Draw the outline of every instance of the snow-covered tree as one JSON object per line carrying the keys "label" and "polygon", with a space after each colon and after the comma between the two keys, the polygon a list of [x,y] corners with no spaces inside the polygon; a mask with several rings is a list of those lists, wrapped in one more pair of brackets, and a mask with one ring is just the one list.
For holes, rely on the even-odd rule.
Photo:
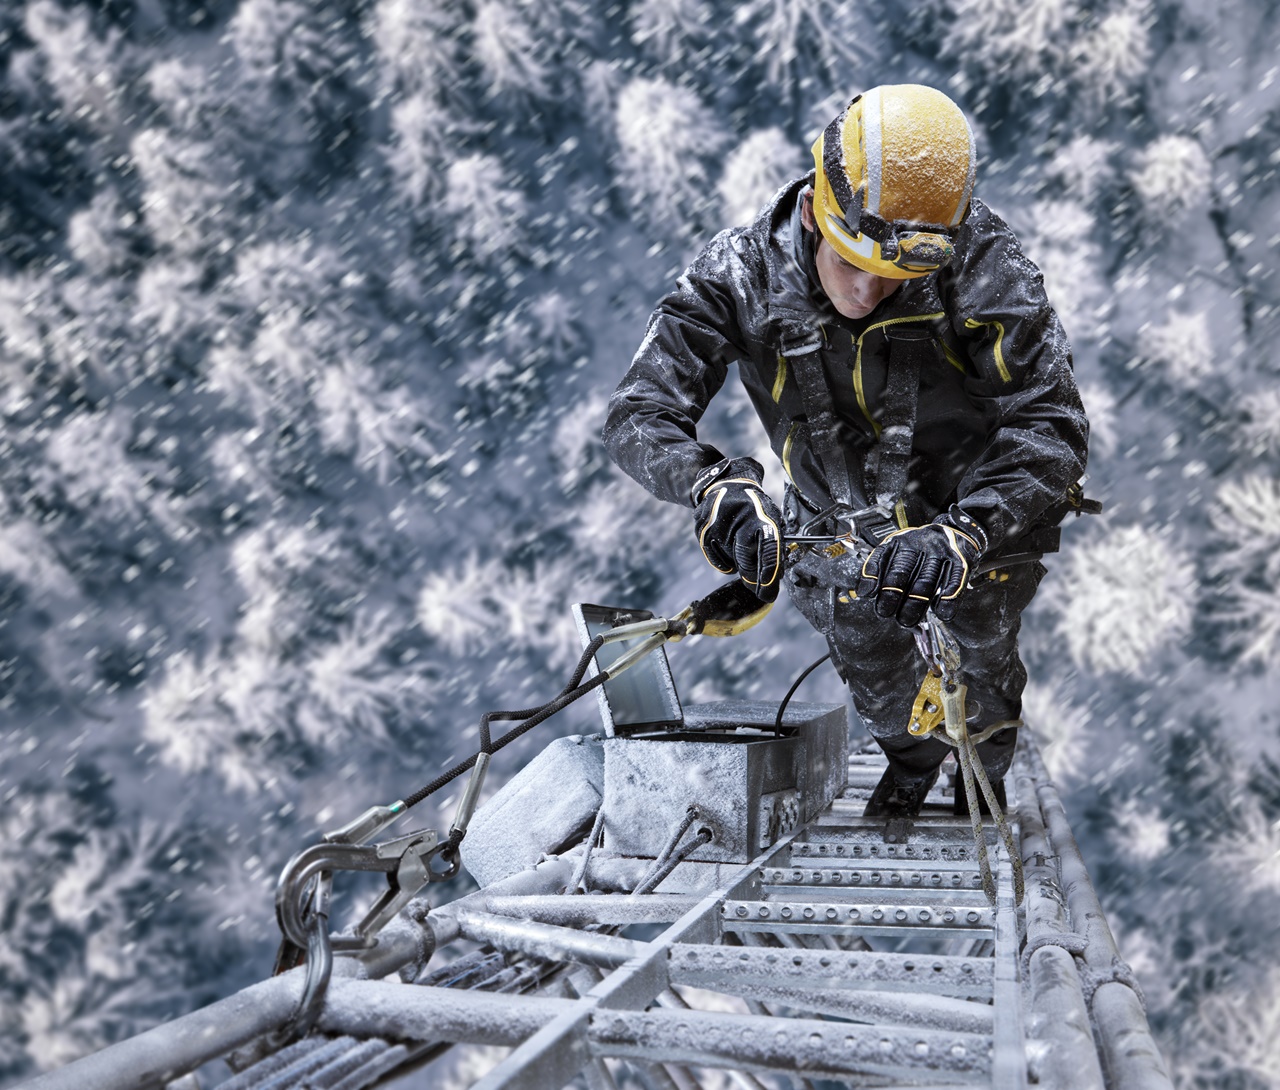
{"label": "snow-covered tree", "polygon": [[69,9],[53,0],[32,0],[25,9],[24,28],[26,34],[38,47],[45,77],[66,113],[78,123],[86,123],[100,130],[119,130],[125,106],[127,80],[126,71],[132,50],[117,30],[109,29],[103,34],[96,33],[90,11]]}
{"label": "snow-covered tree", "polygon": [[851,71],[859,71],[875,53],[876,28],[871,20],[860,21],[857,33],[847,31],[853,14],[847,0],[747,0],[736,8],[733,18],[736,25],[746,28],[754,47],[754,61],[762,67],[769,84],[784,96],[795,93],[796,76],[802,71],[811,72],[822,78],[843,82]]}
{"label": "snow-covered tree", "polygon": [[484,649],[497,625],[497,616],[489,601],[495,589],[503,584],[504,576],[500,563],[494,560],[481,560],[474,552],[459,563],[428,575],[418,597],[417,619],[424,632],[438,642],[452,656],[461,657]]}
{"label": "snow-covered tree", "polygon": [[747,225],[782,185],[803,173],[803,157],[800,151],[780,128],[772,127],[752,133],[726,156],[724,168],[717,186],[722,208],[722,225],[727,226]]}
{"label": "snow-covered tree", "polygon": [[1038,96],[1052,89],[1054,75],[1063,66],[1071,40],[1071,28],[1077,19],[1078,7],[1072,0],[946,0],[953,19],[943,38],[942,54],[978,71],[993,82],[1033,83]]}
{"label": "snow-covered tree", "polygon": [[1089,439],[1091,460],[1100,456],[1106,460],[1116,453],[1119,447],[1121,430],[1119,425],[1116,398],[1109,388],[1100,382],[1081,382],[1079,389],[1089,422]]}
{"label": "snow-covered tree", "polygon": [[1255,798],[1247,797],[1233,808],[1234,827],[1220,838],[1215,846],[1216,859],[1231,881],[1252,892],[1260,892],[1270,897],[1280,892],[1280,819],[1264,811]]}
{"label": "snow-covered tree", "polygon": [[1151,223],[1158,224],[1176,219],[1189,210],[1206,206],[1209,200],[1212,176],[1211,164],[1200,143],[1192,137],[1174,134],[1167,134],[1156,139],[1139,153],[1129,178],[1145,216]]}
{"label": "snow-covered tree", "polygon": [[1122,673],[1138,676],[1150,657],[1162,648],[1179,643],[1189,631],[1196,594],[1194,567],[1182,549],[1170,541],[1167,534],[1142,525],[1110,529],[1088,541],[1077,542],[1067,556],[1062,586],[1070,587],[1069,595],[1053,588],[1058,609],[1057,628],[1074,662],[1097,673]]}
{"label": "snow-covered tree", "polygon": [[1047,769],[1054,782],[1062,788],[1084,772],[1093,736],[1090,717],[1086,710],[1074,704],[1065,686],[1060,682],[1031,678],[1024,691],[1022,718],[1035,736]]}
{"label": "snow-covered tree", "polygon": [[1022,236],[1027,252],[1042,271],[1049,300],[1059,315],[1068,334],[1077,340],[1098,339],[1109,307],[1108,293],[1099,274],[1103,264],[1097,223],[1084,206],[1072,200],[1040,200],[1033,205],[1028,218],[1032,228]]}
{"label": "snow-covered tree", "polygon": [[1087,206],[1112,179],[1115,172],[1112,160],[1118,149],[1117,144],[1086,133],[1077,135],[1056,150],[1045,169],[1046,180],[1058,180],[1068,196]]}
{"label": "snow-covered tree", "polygon": [[1221,485],[1210,513],[1216,536],[1215,574],[1225,582],[1223,593],[1215,602],[1215,615],[1227,626],[1229,643],[1238,650],[1242,662],[1258,661],[1272,665],[1280,656],[1280,481],[1269,475],[1251,473]]}
{"label": "snow-covered tree", "polygon": [[137,237],[137,216],[123,204],[116,189],[108,187],[98,191],[89,205],[71,217],[68,224],[67,243],[71,255],[93,276],[118,275],[138,260],[131,251]]}
{"label": "snow-covered tree", "polygon": [[1151,53],[1149,31],[1152,15],[1147,0],[1130,0],[1119,8],[1104,15],[1080,37],[1072,43],[1069,60],[1073,78],[1085,99],[1094,109],[1102,110],[1114,101],[1126,99],[1148,70]]}
{"label": "snow-covered tree", "polygon": [[241,208],[239,197],[245,187],[236,162],[210,141],[188,140],[159,129],[149,129],[136,134],[130,148],[132,162],[143,187],[142,220],[157,245],[184,257],[205,254],[234,231],[233,223]]}
{"label": "snow-covered tree", "polygon": [[685,60],[704,43],[712,26],[712,10],[707,0],[638,0],[630,10],[631,40],[660,64],[678,64]]}
{"label": "snow-covered tree", "polygon": [[661,230],[677,236],[691,232],[706,210],[712,160],[728,139],[719,121],[693,90],[662,79],[640,78],[631,79],[620,91],[615,112],[617,149],[616,180],[638,217]]}
{"label": "snow-covered tree", "polygon": [[1124,800],[1113,814],[1115,823],[1112,838],[1120,853],[1136,864],[1149,864],[1164,856],[1169,850],[1171,842],[1171,830],[1169,822],[1157,808],[1134,799]]}
{"label": "snow-covered tree", "polygon": [[129,452],[133,443],[132,426],[126,413],[109,410],[96,413],[76,413],[50,433],[46,447],[47,463],[37,475],[50,494],[60,493],[72,506],[127,527],[140,520],[172,534],[178,533],[183,523],[181,504],[173,497],[166,465]]}
{"label": "snow-covered tree", "polygon": [[1240,448],[1257,457],[1280,454],[1280,389],[1268,385],[1251,391],[1242,400],[1246,416],[1239,429],[1238,440]]}
{"label": "snow-covered tree", "polygon": [[1139,351],[1142,357],[1151,361],[1160,374],[1176,385],[1190,389],[1198,389],[1206,378],[1216,373],[1221,366],[1221,361],[1213,352],[1208,311],[1170,310],[1162,323],[1153,327],[1145,326],[1139,330]]}
{"label": "snow-covered tree", "polygon": [[524,254],[528,244],[528,201],[515,179],[496,156],[475,152],[453,161],[446,169],[442,211],[451,222],[454,236],[463,247],[482,261],[491,261],[505,256]]}
{"label": "snow-covered tree", "polygon": [[[361,105],[358,83],[360,33],[349,6],[328,0],[242,0],[229,24],[230,41],[248,76],[246,91],[263,91],[285,111],[283,117],[299,117],[313,142],[330,150],[349,136]],[[293,136],[276,132],[276,138]]]}
{"label": "snow-covered tree", "polygon": [[372,38],[378,54],[378,78],[384,93],[400,92],[406,97],[421,95],[428,100],[456,103],[464,84],[461,41],[464,18],[460,7],[445,0],[378,0],[370,17]]}
{"label": "snow-covered tree", "polygon": [[1244,1075],[1260,1087],[1280,1084],[1280,1051],[1276,1044],[1280,1037],[1280,970],[1272,969],[1255,989],[1237,988],[1212,994],[1199,1005],[1199,1020],[1203,1033],[1201,1047],[1196,1050],[1206,1068],[1203,1075],[1216,1081],[1234,1074]]}
{"label": "snow-covered tree", "polygon": [[547,96],[550,90],[550,70],[544,55],[545,43],[538,35],[528,16],[532,6],[511,4],[505,0],[481,0],[476,4],[472,27],[472,56],[479,67],[484,85],[492,95],[513,94],[537,99]]}
{"label": "snow-covered tree", "polygon": [[417,456],[418,460],[431,457],[436,451],[426,434],[427,424],[424,408],[404,385],[386,388],[373,368],[355,361],[339,360],[325,368],[318,380],[316,401],[320,442],[326,450],[347,455],[362,469],[372,469],[380,482],[387,482],[402,458]]}
{"label": "snow-covered tree", "polygon": [[434,693],[434,683],[418,668],[400,665],[391,659],[390,647],[401,632],[388,613],[382,612],[361,616],[339,631],[336,638],[308,655],[302,669],[303,690],[295,718],[302,736],[314,744],[329,744],[333,738],[355,737],[370,743],[389,739],[388,727],[392,722],[421,720]]}
{"label": "snow-covered tree", "polygon": [[414,91],[392,106],[390,121],[392,139],[385,149],[386,162],[396,182],[397,192],[406,206],[415,211],[432,212],[443,190],[445,172],[453,154],[453,145],[458,128],[454,113],[444,106],[432,91]]}

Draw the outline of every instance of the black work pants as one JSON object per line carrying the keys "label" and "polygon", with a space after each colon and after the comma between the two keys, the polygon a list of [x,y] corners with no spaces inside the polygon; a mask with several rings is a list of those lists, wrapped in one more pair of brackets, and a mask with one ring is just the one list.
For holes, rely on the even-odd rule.
{"label": "black work pants", "polygon": [[[907,731],[912,709],[927,669],[910,630],[875,615],[873,599],[856,599],[849,588],[857,583],[851,554],[835,559],[811,551],[801,556],[787,571],[786,582],[791,599],[808,621],[826,637],[834,665],[849,687],[855,708],[900,779],[918,778],[939,766],[952,747],[931,737],[916,738]],[[962,674],[968,688],[966,708],[970,729],[974,734],[998,722],[1019,720],[1027,674],[1017,651],[1022,612],[1031,601],[1046,569],[1037,560],[979,576],[957,602],[956,614],[947,626],[961,648]],[[992,782],[1004,776],[1012,760],[1018,730],[1010,726],[977,745],[978,754]]]}

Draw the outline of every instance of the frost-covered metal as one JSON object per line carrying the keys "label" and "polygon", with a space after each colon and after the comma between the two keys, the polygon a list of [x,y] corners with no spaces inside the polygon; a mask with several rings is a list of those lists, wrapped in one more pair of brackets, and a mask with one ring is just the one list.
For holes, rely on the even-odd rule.
{"label": "frost-covered metal", "polygon": [[[1116,950],[1059,800],[1026,731],[1010,781],[1010,808],[1026,878],[1025,903],[1015,904],[1009,855],[988,830],[998,892],[994,907],[984,895],[967,819],[951,817],[948,778],[939,782],[909,840],[886,844],[879,823],[860,817],[863,803],[884,765],[879,753],[853,753],[839,794],[744,862],[683,858],[650,894],[633,892],[671,844],[695,843],[701,817],[661,827],[667,842],[632,856],[597,845],[586,873],[589,894],[568,892],[591,836],[447,905],[416,902],[381,935],[375,949],[341,954],[313,1035],[281,1049],[267,1037],[290,1018],[301,989],[301,970],[283,975],[30,1083],[31,1090],[164,1086],[214,1057],[242,1048],[226,1090],[425,1085],[396,1075],[458,1043],[510,1046],[508,1056],[473,1084],[480,1090],[557,1090],[581,1077],[590,1088],[626,1082],[629,1069],[641,1085],[685,1090],[704,1085],[709,1069],[725,1069],[754,1087],[820,1078],[851,1086],[1035,1086],[1152,1090],[1171,1086],[1147,1027],[1140,997]],[[636,785],[641,794],[674,769],[669,757],[716,745],[710,732],[692,743],[677,735]],[[803,732],[781,739],[750,725],[726,749],[772,746],[792,757]],[[684,768],[709,813],[718,813],[716,793],[741,790],[733,778],[719,786],[696,767]],[[787,721],[822,725],[830,708],[792,706]],[[628,752],[628,769],[662,742],[652,739]],[[722,728],[734,707],[721,704],[715,713]],[[745,705],[741,720],[761,717]]]}

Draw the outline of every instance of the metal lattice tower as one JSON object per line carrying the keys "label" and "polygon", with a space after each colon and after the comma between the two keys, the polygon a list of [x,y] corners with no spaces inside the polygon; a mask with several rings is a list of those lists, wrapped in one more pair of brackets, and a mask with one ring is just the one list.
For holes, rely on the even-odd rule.
{"label": "metal lattice tower", "polygon": [[[621,1084],[679,1090],[703,1086],[706,1069],[723,1069],[741,1086],[1053,1087],[1164,1090],[1171,1085],[1150,1036],[1139,994],[1119,957],[1059,801],[1031,739],[1026,738],[1010,777],[1010,807],[1026,877],[1026,900],[1015,906],[1010,861],[991,831],[987,835],[998,883],[995,907],[983,896],[969,820],[956,817],[940,782],[906,843],[886,843],[881,825],[859,815],[885,764],[879,754],[851,754],[846,788],[825,810],[744,864],[688,867],[650,893],[565,894],[585,844],[428,913],[418,904],[384,932],[373,952],[340,960],[314,1034],[281,1050],[263,1049],[262,1037],[288,1020],[301,990],[296,970],[29,1083],[31,1090],[196,1085],[184,1072],[257,1040],[224,1090],[289,1090],[430,1085],[400,1074],[458,1042],[511,1046],[510,1055],[475,1084],[476,1090],[556,1090],[568,1084],[606,1090]],[[644,867],[606,858],[592,865],[596,889],[633,889]],[[682,988],[718,993],[734,1011],[693,1009]],[[434,949],[452,943],[473,947],[455,960],[420,971]],[[661,932],[645,942],[619,933],[642,923]],[[398,970],[419,983],[378,980]],[[697,872],[705,887],[691,890],[687,874]]]}

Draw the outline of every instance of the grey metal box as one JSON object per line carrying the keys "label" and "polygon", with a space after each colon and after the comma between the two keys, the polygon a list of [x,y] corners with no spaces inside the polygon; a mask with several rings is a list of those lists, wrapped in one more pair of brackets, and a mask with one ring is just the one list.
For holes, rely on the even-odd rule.
{"label": "grey metal box", "polygon": [[847,712],[843,705],[790,704],[783,724],[796,732],[783,738],[736,727],[772,729],[778,704],[762,702],[722,702],[685,707],[685,731],[648,737],[614,737],[605,740],[604,850],[622,855],[655,858],[691,804],[697,804],[702,815],[694,830],[706,824],[715,838],[688,858],[693,861],[743,863],[827,806],[843,787],[847,760]]}

